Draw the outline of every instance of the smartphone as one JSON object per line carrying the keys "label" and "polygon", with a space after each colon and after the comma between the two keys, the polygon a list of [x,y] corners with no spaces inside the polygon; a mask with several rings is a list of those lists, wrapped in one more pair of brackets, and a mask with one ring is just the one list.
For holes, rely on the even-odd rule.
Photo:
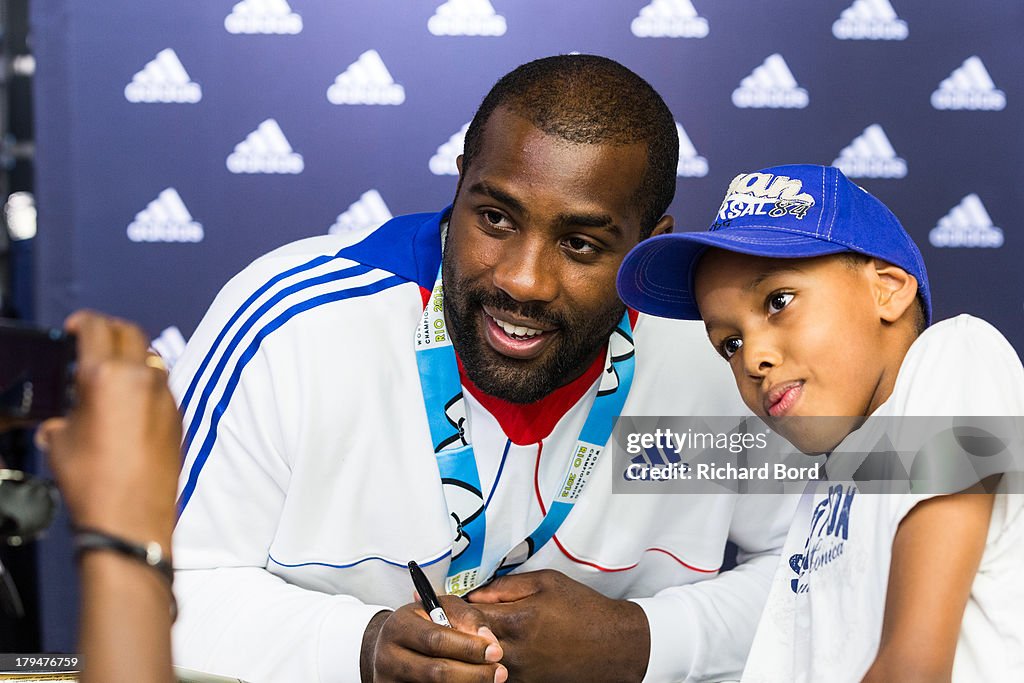
{"label": "smartphone", "polygon": [[72,406],[74,385],[73,380],[76,355],[76,346],[74,337],[58,329],[38,326],[0,318],[0,416],[27,421],[37,421],[65,414]]}

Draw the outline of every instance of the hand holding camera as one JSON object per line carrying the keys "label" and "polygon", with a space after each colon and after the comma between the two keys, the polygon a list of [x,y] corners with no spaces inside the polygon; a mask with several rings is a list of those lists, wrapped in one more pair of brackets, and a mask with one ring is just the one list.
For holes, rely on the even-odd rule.
{"label": "hand holding camera", "polygon": [[174,493],[179,466],[180,422],[175,404],[166,384],[166,372],[147,363],[147,338],[135,325],[87,311],[74,314],[66,321],[66,329],[78,339],[78,359],[75,373],[76,405],[67,417],[51,418],[41,424],[35,440],[47,452],[49,462],[76,526],[100,529],[136,542],[155,540],[168,550],[174,522]]}

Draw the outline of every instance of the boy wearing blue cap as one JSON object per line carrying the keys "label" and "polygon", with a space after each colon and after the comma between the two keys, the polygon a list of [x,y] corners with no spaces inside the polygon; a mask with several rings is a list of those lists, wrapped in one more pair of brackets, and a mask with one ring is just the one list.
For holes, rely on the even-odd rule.
{"label": "boy wearing blue cap", "polygon": [[[730,365],[743,400],[750,409],[805,453],[839,452],[864,416],[1024,416],[1024,369],[1009,343],[988,323],[966,315],[933,324],[927,274],[919,250],[889,209],[832,167],[790,165],[736,176],[708,232],[663,235],[643,241],[624,259],[617,284],[626,304],[645,313],[680,319],[704,319],[711,342]],[[1019,474],[1005,474],[996,493],[864,495],[855,485],[810,484],[793,522],[744,673],[743,681],[1019,680],[1024,674],[1024,587],[1024,500],[1005,491],[1020,484]],[[849,417],[847,421],[784,420],[802,416]]]}

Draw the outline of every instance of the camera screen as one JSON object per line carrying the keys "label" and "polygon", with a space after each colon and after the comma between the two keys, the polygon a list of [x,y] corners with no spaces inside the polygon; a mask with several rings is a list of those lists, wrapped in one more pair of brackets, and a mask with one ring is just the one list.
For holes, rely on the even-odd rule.
{"label": "camera screen", "polygon": [[0,320],[0,415],[27,420],[38,420],[63,414],[70,407],[73,366],[75,355],[74,339],[59,330],[35,327]]}

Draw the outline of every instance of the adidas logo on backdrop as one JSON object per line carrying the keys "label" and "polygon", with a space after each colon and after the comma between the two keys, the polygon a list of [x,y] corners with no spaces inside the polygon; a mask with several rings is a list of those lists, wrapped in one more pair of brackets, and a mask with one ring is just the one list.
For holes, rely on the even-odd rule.
{"label": "adidas logo on backdrop", "polygon": [[739,87],[732,92],[732,101],[737,108],[806,108],[810,102],[807,91],[799,86],[781,54],[775,53],[766,58],[763,64],[755,68],[751,74],[743,79]]}
{"label": "adidas logo on backdrop", "polygon": [[998,111],[1004,109],[1006,105],[1005,93],[997,89],[980,58],[972,55],[947,77],[931,95],[931,103],[934,108],[940,110],[979,110]]}
{"label": "adidas logo on backdrop", "polygon": [[173,49],[168,48],[159,52],[153,60],[146,64],[144,68],[133,76],[132,80],[124,89],[125,98],[131,103],[198,103],[202,96],[200,85],[192,81]]}
{"label": "adidas logo on backdrop", "polygon": [[329,229],[329,234],[336,234],[378,228],[393,217],[380,194],[376,189],[371,189],[361,195],[358,201],[350,205],[348,209],[338,216],[335,222]]}
{"label": "adidas logo on backdrop", "polygon": [[831,164],[842,170],[845,175],[852,178],[904,178],[907,174],[907,165],[905,160],[897,156],[895,151],[881,126],[874,124],[864,130],[862,134],[853,140],[850,145],[841,150],[838,158]]}
{"label": "adidas logo on backdrop", "polygon": [[705,177],[708,172],[708,163],[706,158],[699,156],[695,147],[681,124],[676,121],[676,128],[679,139],[679,158],[677,168],[677,177]]}
{"label": "adidas logo on backdrop", "polygon": [[437,148],[436,153],[429,159],[429,170],[435,175],[458,175],[456,160],[463,151],[465,137],[469,126],[468,122],[444,143]]}
{"label": "adidas logo on backdrop", "polygon": [[707,20],[699,16],[692,4],[691,0],[653,0],[650,4],[642,8],[637,16],[631,23],[631,31],[634,36],[642,38],[649,37],[668,37],[701,38],[708,36],[709,29]]}
{"label": "adidas logo on backdrop", "polygon": [[225,29],[231,34],[297,34],[302,31],[303,25],[301,16],[293,12],[286,0],[244,0],[233,6],[231,13],[224,20]]}
{"label": "adidas logo on backdrop", "polygon": [[303,156],[295,153],[275,119],[269,118],[263,122],[241,142],[235,146],[233,153],[227,157],[226,164],[229,171],[236,174],[249,173],[266,173],[297,174],[302,172],[304,168]]}
{"label": "adidas logo on backdrop", "polygon": [[997,248],[1002,246],[1004,242],[1003,230],[994,226],[991,218],[977,194],[972,193],[967,196],[945,216],[939,220],[936,226],[929,232],[929,240],[932,245],[939,248],[952,247],[982,247]]}
{"label": "adidas logo on backdrop", "polygon": [[503,36],[507,29],[505,18],[496,13],[489,0],[449,0],[438,7],[428,21],[428,31],[435,36]]}
{"label": "adidas logo on backdrop", "polygon": [[194,243],[203,241],[204,233],[202,225],[196,222],[184,204],[180,196],[172,186],[160,192],[156,199],[150,202],[144,210],[136,214],[135,218],[127,227],[127,237],[134,242],[175,242]]}
{"label": "adidas logo on backdrop", "polygon": [[368,50],[360,55],[356,61],[347,67],[345,71],[337,76],[334,82],[327,90],[327,98],[332,104],[361,105],[401,105],[405,99],[404,87],[395,83],[391,75],[378,53],[374,50]]}
{"label": "adidas logo on backdrop", "polygon": [[854,0],[853,4],[841,13],[840,18],[833,23],[832,30],[834,36],[839,39],[862,40],[905,40],[909,33],[907,23],[899,18],[888,0]]}

